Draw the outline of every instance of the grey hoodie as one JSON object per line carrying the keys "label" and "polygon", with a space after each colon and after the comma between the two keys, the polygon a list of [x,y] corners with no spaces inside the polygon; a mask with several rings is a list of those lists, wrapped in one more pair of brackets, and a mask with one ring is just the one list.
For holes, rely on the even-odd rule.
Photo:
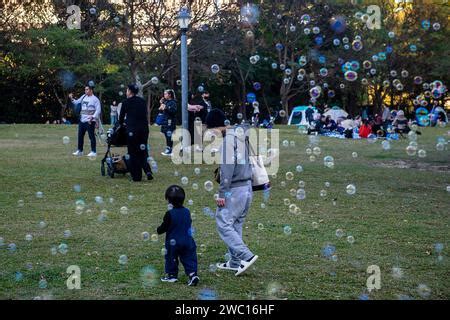
{"label": "grey hoodie", "polygon": [[220,166],[220,177],[219,198],[225,198],[232,188],[243,186],[251,184],[252,174],[252,169],[249,160],[249,147],[247,139],[249,132],[247,126],[237,126],[228,129],[224,138],[222,146],[222,162]]}

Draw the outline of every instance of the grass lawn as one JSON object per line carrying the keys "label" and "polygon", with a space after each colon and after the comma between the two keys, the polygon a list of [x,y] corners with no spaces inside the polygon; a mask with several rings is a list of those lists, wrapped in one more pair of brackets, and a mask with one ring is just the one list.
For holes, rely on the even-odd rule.
{"label": "grass lawn", "polygon": [[[450,150],[436,151],[437,136],[444,136],[447,141],[449,128],[421,128],[423,134],[418,137],[419,148],[427,151],[426,157],[408,156],[405,150],[409,140],[393,141],[389,151],[383,151],[380,141],[371,144],[367,141],[345,140],[320,137],[321,153],[313,163],[305,152],[309,143],[308,136],[299,135],[294,128],[280,127],[280,140],[295,141],[295,147],[280,147],[280,169],[276,178],[272,178],[273,189],[265,207],[261,207],[264,195],[255,192],[252,207],[245,224],[244,240],[260,258],[251,269],[239,278],[228,272],[210,270],[210,265],[224,260],[225,248],[216,231],[214,219],[202,213],[205,206],[215,209],[214,192],[206,192],[203,187],[204,182],[212,179],[215,166],[199,165],[176,166],[160,155],[164,139],[156,128],[152,128],[150,136],[151,154],[158,163],[158,170],[152,182],[132,183],[128,177],[119,176],[113,179],[100,176],[100,161],[106,146],[99,146],[97,159],[75,158],[71,154],[76,148],[76,126],[54,125],[1,125],[0,130],[0,220],[0,235],[5,243],[0,246],[0,299],[32,299],[37,296],[58,299],[198,299],[206,289],[212,290],[218,299],[357,299],[363,294],[369,294],[369,299],[450,299],[450,263],[448,255],[450,242],[450,193],[446,189],[450,184]],[[181,266],[179,282],[174,284],[156,282],[151,286],[142,286],[141,269],[149,265],[155,270],[154,277],[160,276],[164,269],[164,235],[156,241],[142,239],[142,232],[155,233],[167,208],[164,198],[165,188],[171,184],[179,184],[182,176],[188,177],[187,200],[192,199],[191,210],[198,252],[200,284],[196,288],[188,287]],[[381,289],[368,292],[365,284],[369,275],[366,271],[369,265],[378,265],[381,271]],[[81,290],[68,290],[66,268],[77,264],[81,270]],[[298,189],[299,180],[305,181],[306,199],[298,200],[289,193],[292,188]],[[322,248],[328,244],[335,245],[337,261],[322,256]],[[51,248],[62,243],[68,244],[68,254],[52,254]],[[335,157],[335,168],[330,170],[323,165],[323,158],[326,154]],[[75,201],[83,198],[86,206],[82,214],[76,214]],[[301,213],[290,213],[284,198],[299,206]],[[346,193],[348,183],[357,186],[353,196]],[[128,256],[128,263],[123,266],[117,261],[122,254]],[[440,259],[435,249],[437,243],[444,244]],[[97,221],[101,210],[107,210],[105,221]],[[38,287],[42,276],[48,282],[45,289]],[[6,249],[11,242],[18,246],[15,252]],[[286,180],[286,172],[294,172],[294,180]],[[62,136],[70,136],[69,145],[63,145]],[[344,237],[336,237],[336,229],[343,229]],[[95,196],[102,196],[104,204],[96,203]],[[303,173],[295,172],[298,164],[303,166]],[[125,205],[129,214],[121,214],[120,209]],[[33,236],[32,242],[24,240],[27,233]],[[74,185],[81,185],[81,192],[74,192]],[[355,240],[352,245],[346,239],[350,234]],[[199,176],[194,173],[195,167],[202,168]],[[71,231],[71,237],[63,236],[66,229]],[[327,191],[326,197],[319,196],[322,189]],[[284,232],[286,226],[291,227],[291,234]],[[89,152],[87,135],[84,148]],[[198,190],[193,190],[192,183],[198,183]],[[47,224],[43,229],[39,225],[40,220]],[[352,152],[358,152],[358,158],[352,158]],[[37,192],[43,192],[43,198],[36,197]]]}

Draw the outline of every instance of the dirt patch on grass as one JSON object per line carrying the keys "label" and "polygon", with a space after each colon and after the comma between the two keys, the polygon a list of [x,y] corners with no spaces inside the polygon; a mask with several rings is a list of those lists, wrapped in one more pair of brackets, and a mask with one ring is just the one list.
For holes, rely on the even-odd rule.
{"label": "dirt patch on grass", "polygon": [[450,165],[436,165],[428,163],[410,161],[408,160],[395,160],[391,161],[374,161],[371,166],[385,168],[408,169],[416,169],[422,171],[426,171],[443,172],[450,171]]}

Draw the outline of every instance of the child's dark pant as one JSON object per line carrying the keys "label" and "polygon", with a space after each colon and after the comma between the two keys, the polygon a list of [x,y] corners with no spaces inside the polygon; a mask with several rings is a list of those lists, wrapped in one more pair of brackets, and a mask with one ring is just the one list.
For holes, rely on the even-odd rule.
{"label": "child's dark pant", "polygon": [[197,274],[197,259],[196,248],[195,244],[187,246],[183,245],[170,245],[170,243],[166,243],[166,247],[167,253],[165,256],[165,272],[170,275],[177,276],[178,274],[179,259],[184,267],[185,272],[188,276],[193,273]]}

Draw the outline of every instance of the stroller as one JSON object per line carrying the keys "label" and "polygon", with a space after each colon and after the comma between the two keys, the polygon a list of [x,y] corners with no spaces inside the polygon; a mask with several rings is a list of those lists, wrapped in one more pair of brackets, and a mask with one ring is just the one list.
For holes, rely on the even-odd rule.
{"label": "stroller", "polygon": [[[102,176],[109,175],[112,179],[117,172],[124,175],[129,172],[127,160],[124,155],[116,154],[111,151],[111,147],[123,147],[127,146],[126,128],[116,123],[116,125],[112,128],[107,131],[107,136],[106,140],[107,144],[107,150],[104,157],[101,162],[101,172]],[[105,169],[105,162],[106,164],[106,172]]]}

